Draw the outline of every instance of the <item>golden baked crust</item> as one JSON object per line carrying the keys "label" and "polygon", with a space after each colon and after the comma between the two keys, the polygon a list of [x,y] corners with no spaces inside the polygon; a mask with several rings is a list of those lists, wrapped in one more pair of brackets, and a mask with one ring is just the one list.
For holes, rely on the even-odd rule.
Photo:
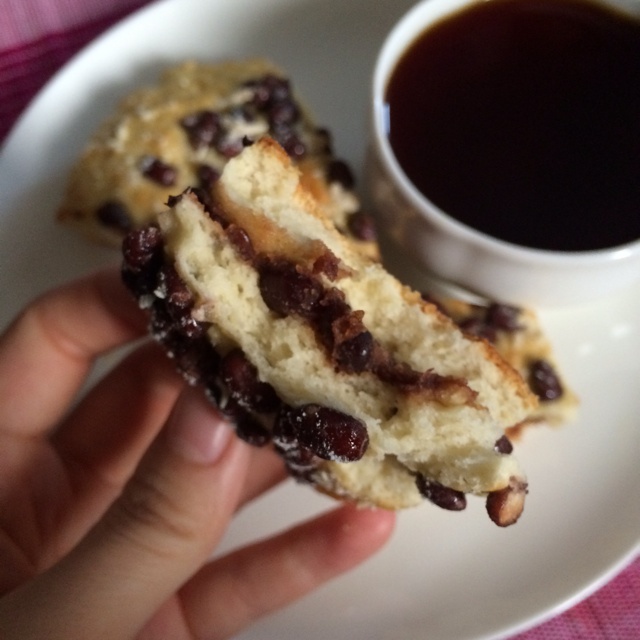
{"label": "golden baked crust", "polygon": [[[171,200],[171,209],[158,217],[160,230],[149,230],[162,250],[141,261],[136,251],[146,242],[134,233],[125,244],[124,278],[144,305],[151,307],[153,331],[174,354],[180,365],[237,421],[246,439],[273,440],[293,474],[336,496],[393,509],[415,506],[427,498],[446,508],[460,508],[466,493],[486,495],[490,518],[502,526],[515,522],[522,509],[527,482],[503,432],[529,415],[537,402],[522,379],[487,342],[465,335],[452,320],[388,274],[380,264],[364,255],[332,225],[302,182],[288,155],[273,141],[264,137],[227,163],[209,204],[200,202],[192,191]],[[222,362],[218,367],[197,360],[206,349]]]}
{"label": "golden baked crust", "polygon": [[[350,233],[349,226],[352,216],[361,217],[360,205],[352,190],[352,176],[347,166],[333,155],[329,130],[317,126],[308,110],[294,93],[283,70],[264,58],[205,63],[191,60],[166,68],[155,85],[144,87],[125,97],[114,112],[95,132],[72,169],[58,215],[60,221],[76,228],[97,241],[118,246],[127,230],[143,227],[165,208],[168,197],[190,187],[209,189],[226,162],[242,148],[243,139],[253,140],[267,133],[277,138],[300,166],[306,186],[313,191],[326,214],[343,233]],[[367,251],[376,252],[376,243],[351,233],[353,239]]]}

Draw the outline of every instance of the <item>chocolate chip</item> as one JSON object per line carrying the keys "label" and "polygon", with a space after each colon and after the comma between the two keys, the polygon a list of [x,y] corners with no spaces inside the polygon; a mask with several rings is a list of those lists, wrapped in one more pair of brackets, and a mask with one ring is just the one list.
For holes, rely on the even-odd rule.
{"label": "chocolate chip", "polygon": [[503,435],[495,442],[494,448],[498,453],[503,454],[511,454],[513,450],[513,446],[511,442],[507,436]]}
{"label": "chocolate chip", "polygon": [[146,268],[153,262],[157,262],[162,259],[163,246],[164,244],[160,229],[154,226],[149,226],[131,232],[123,239],[122,248],[123,258],[126,265],[129,269],[138,271]]}
{"label": "chocolate chip", "polygon": [[377,233],[374,216],[361,211],[358,211],[350,215],[347,221],[347,226],[350,233],[357,239],[362,241],[373,242],[377,240]]}
{"label": "chocolate chip", "polygon": [[190,144],[195,150],[205,147],[213,147],[216,143],[222,134],[222,128],[220,115],[212,111],[204,110],[186,116],[179,122],[187,133]]}
{"label": "chocolate chip", "polygon": [[278,77],[272,74],[267,74],[262,77],[257,79],[248,81],[245,86],[253,89],[254,94],[252,101],[255,106],[262,110],[266,109],[275,103],[281,102],[289,99],[291,95],[291,89],[288,79]]}
{"label": "chocolate chip", "polygon": [[198,179],[198,186],[206,190],[210,190],[213,185],[219,180],[220,172],[207,164],[199,164],[196,171]]}
{"label": "chocolate chip", "polygon": [[164,344],[171,340],[177,345],[180,340],[184,340],[187,336],[176,330],[175,321],[170,315],[166,305],[163,300],[155,298],[150,308],[150,317],[149,324],[151,333],[155,339]]}
{"label": "chocolate chip", "polygon": [[563,396],[564,391],[558,375],[553,367],[548,361],[542,360],[536,360],[529,365],[529,384],[532,390],[543,402],[555,400]]}
{"label": "chocolate chip", "polygon": [[315,404],[309,404],[290,409],[287,419],[293,427],[296,437],[300,444],[307,448],[320,458],[340,462],[349,462],[359,460],[365,453],[369,443],[366,425],[358,419],[334,409]]}
{"label": "chocolate chip", "polygon": [[156,288],[158,272],[163,261],[163,240],[160,230],[156,227],[151,226],[129,232],[123,240],[122,246],[123,262],[121,272],[122,281],[129,290],[141,301],[146,296],[150,296]]}
{"label": "chocolate chip", "polygon": [[236,348],[225,355],[220,364],[220,377],[227,387],[231,398],[242,408],[263,413],[275,413],[279,407],[280,402],[272,386],[259,380],[257,369],[247,358],[240,348]]}
{"label": "chocolate chip", "polygon": [[365,327],[362,321],[362,312],[352,312],[343,315],[332,323],[333,345],[333,357],[338,369],[349,373],[358,373],[368,369],[374,351],[375,343],[373,336]]}
{"label": "chocolate chip", "polygon": [[370,362],[374,347],[374,340],[370,332],[364,331],[354,337],[339,343],[336,348],[336,362],[340,370],[347,372],[353,372],[357,373],[367,370]]}
{"label": "chocolate chip", "polygon": [[177,177],[177,169],[173,166],[159,159],[152,156],[144,156],[140,162],[140,170],[145,177],[158,184],[164,186],[171,186],[175,184]]}
{"label": "chocolate chip", "polygon": [[355,179],[352,170],[346,162],[338,159],[333,159],[328,165],[326,171],[326,175],[328,183],[336,182],[340,183],[345,189],[352,189],[355,185]]}
{"label": "chocolate chip", "polygon": [[101,224],[105,226],[125,233],[132,229],[133,225],[130,213],[126,206],[122,202],[115,200],[111,200],[102,204],[96,211],[96,215]]}
{"label": "chocolate chip", "polygon": [[[209,324],[195,320],[192,315],[193,298],[185,283],[180,278],[173,265],[165,264],[159,267],[155,279],[155,285],[151,291],[143,291],[133,288],[134,293],[139,296],[148,293],[154,293],[155,297],[151,306],[151,327],[153,335],[160,340],[173,332],[177,332],[187,338],[200,338],[206,331]],[[130,284],[124,276],[131,271],[123,267],[123,278],[126,284]],[[142,274],[146,273],[149,269],[144,268]],[[132,286],[136,285],[135,281]]]}
{"label": "chocolate chip", "polygon": [[487,307],[475,306],[472,309],[471,315],[463,319],[458,320],[458,324],[462,330],[469,334],[483,338],[492,343],[496,343],[500,332],[511,333],[519,330],[522,328],[519,322],[520,315],[522,311],[520,308],[499,303],[491,303]]}
{"label": "chocolate chip", "polygon": [[241,153],[244,147],[242,139],[234,139],[226,137],[222,137],[215,143],[215,149],[224,157],[228,159],[235,157]]}
{"label": "chocolate chip", "polygon": [[234,224],[230,224],[226,229],[227,236],[241,258],[247,262],[253,261],[256,255],[253,245],[249,236],[242,228]]}
{"label": "chocolate chip", "polygon": [[324,292],[313,315],[313,328],[319,341],[327,350],[331,355],[335,345],[334,323],[344,316],[348,316],[351,312],[351,308],[346,302],[344,294],[336,288],[332,288]]}
{"label": "chocolate chip", "polygon": [[273,430],[273,441],[275,449],[284,460],[291,475],[300,481],[311,481],[311,476],[317,465],[317,457],[306,447],[301,444],[297,438],[294,425],[291,421],[292,407],[283,405],[275,420]]}
{"label": "chocolate chip", "polygon": [[458,326],[466,333],[470,335],[482,338],[493,344],[496,342],[498,336],[495,328],[488,325],[484,319],[472,316],[458,322]]}
{"label": "chocolate chip", "polygon": [[295,314],[307,316],[313,311],[322,293],[322,285],[313,277],[299,271],[294,264],[285,260],[266,260],[259,267],[259,288],[265,304],[273,311],[284,316]]}
{"label": "chocolate chip", "polygon": [[299,117],[299,110],[295,103],[291,100],[284,100],[272,105],[267,114],[268,120],[271,127],[277,127],[291,125],[297,121]]}
{"label": "chocolate chip", "polygon": [[416,474],[416,485],[421,495],[436,505],[444,509],[454,511],[460,511],[466,509],[466,497],[464,493],[445,486],[440,483],[421,474]]}
{"label": "chocolate chip", "polygon": [[340,261],[330,250],[325,251],[314,261],[312,270],[314,275],[324,274],[329,280],[333,281],[337,279],[340,271]]}
{"label": "chocolate chip", "polygon": [[222,358],[220,373],[221,378],[228,388],[231,395],[241,406],[250,406],[252,399],[253,390],[258,380],[257,370],[249,361],[240,349],[234,349]]}
{"label": "chocolate chip", "polygon": [[206,332],[208,325],[193,318],[191,314],[191,307],[171,306],[164,300],[158,298],[154,302],[151,308],[151,321],[152,333],[162,341],[163,336],[175,331],[187,338],[194,339],[202,337]]}
{"label": "chocolate chip", "polygon": [[521,327],[518,322],[521,312],[520,308],[503,304],[493,303],[488,306],[486,311],[485,322],[491,327],[497,330],[501,330],[507,332],[513,332],[519,330]]}
{"label": "chocolate chip", "polygon": [[205,335],[193,340],[188,339],[178,331],[172,330],[163,338],[163,345],[169,356],[174,359],[177,369],[190,385],[202,384],[208,392],[213,390],[213,393],[208,393],[209,397],[214,400],[216,404],[220,397],[217,383],[220,361],[220,357]]}
{"label": "chocolate chip", "polygon": [[307,152],[307,147],[300,137],[289,127],[275,127],[270,130],[270,132],[274,138],[283,148],[288,155],[292,158],[298,160],[304,157]]}
{"label": "chocolate chip", "polygon": [[234,418],[235,426],[235,431],[239,438],[253,446],[260,447],[264,446],[271,441],[271,434],[267,428],[254,416],[247,412],[243,412]]}
{"label": "chocolate chip", "polygon": [[173,265],[166,264],[159,270],[157,287],[158,295],[164,299],[167,307],[180,315],[188,311],[192,308],[194,300],[193,296]]}

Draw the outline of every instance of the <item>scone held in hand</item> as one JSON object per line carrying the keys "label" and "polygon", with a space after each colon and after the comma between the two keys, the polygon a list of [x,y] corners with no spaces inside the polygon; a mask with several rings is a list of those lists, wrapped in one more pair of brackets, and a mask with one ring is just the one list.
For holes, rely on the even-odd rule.
{"label": "scone held in hand", "polygon": [[468,493],[487,496],[488,515],[499,525],[513,524],[523,509],[526,479],[503,432],[526,418],[537,402],[522,379],[486,342],[468,337],[447,317],[387,273],[381,265],[354,249],[317,208],[316,200],[300,185],[300,173],[277,144],[265,137],[228,162],[206,208],[191,191],[170,200],[171,209],[159,216],[159,226],[130,234],[125,243],[124,279],[143,304],[151,309],[153,330],[191,381],[199,382],[238,425],[240,435],[259,444],[272,441],[294,475],[335,496],[394,509],[417,506],[425,497],[445,508],[461,509]]}

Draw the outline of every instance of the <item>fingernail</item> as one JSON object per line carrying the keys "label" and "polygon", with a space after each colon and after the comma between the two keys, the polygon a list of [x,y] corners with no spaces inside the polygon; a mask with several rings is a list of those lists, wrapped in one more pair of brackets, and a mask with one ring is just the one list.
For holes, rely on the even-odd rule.
{"label": "fingernail", "polygon": [[180,397],[169,419],[166,435],[169,445],[180,455],[191,462],[206,465],[213,464],[220,458],[227,447],[233,435],[230,425],[205,397],[201,389],[187,389]]}

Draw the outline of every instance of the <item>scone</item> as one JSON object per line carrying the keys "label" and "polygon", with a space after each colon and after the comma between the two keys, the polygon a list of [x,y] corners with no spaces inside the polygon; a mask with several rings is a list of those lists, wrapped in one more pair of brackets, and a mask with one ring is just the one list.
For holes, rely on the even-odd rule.
{"label": "scone", "polygon": [[[532,309],[497,303],[476,304],[439,295],[426,294],[425,297],[439,306],[440,310],[450,316],[464,331],[487,340],[495,346],[497,350],[522,376],[539,400],[538,406],[528,418],[525,424],[544,423],[554,427],[573,421],[577,414],[580,401],[563,374],[550,341],[544,331],[536,314]],[[514,437],[517,431],[513,428],[509,435]]]}
{"label": "scone", "polygon": [[111,116],[99,127],[72,168],[62,203],[57,214],[60,221],[73,226],[96,240],[119,245],[125,232],[147,225],[164,208],[168,197],[190,187],[209,191],[228,159],[238,154],[245,144],[267,133],[277,140],[300,167],[305,184],[315,195],[324,211],[342,232],[347,233],[366,250],[376,251],[372,218],[359,209],[359,202],[353,193],[353,175],[348,165],[333,154],[330,131],[318,126],[292,90],[290,82],[282,70],[267,60],[258,58],[210,63],[191,61],[168,67],[155,85],[142,88],[126,97]]}
{"label": "scone", "polygon": [[[191,185],[205,199],[226,161],[241,150],[243,143],[267,132],[277,136],[301,170],[301,181],[317,198],[320,210],[360,250],[372,257],[379,257],[374,220],[361,207],[350,168],[333,154],[329,129],[318,127],[296,96],[284,71],[263,58],[205,64],[191,61],[166,68],[156,86],[145,87],[128,96],[113,115],[96,132],[73,167],[58,215],[61,221],[76,227],[92,238],[119,245],[124,232],[145,226],[164,210],[167,198]],[[563,423],[573,418],[577,404],[576,398],[558,372],[549,343],[531,310],[519,310],[518,331],[488,327],[485,319],[493,313],[460,301],[439,299],[445,311],[468,329],[494,339],[495,348],[530,382],[542,401],[529,422]]]}
{"label": "scone", "polygon": [[360,252],[326,218],[286,152],[270,138],[262,138],[229,160],[206,203],[192,189],[169,200],[170,209],[158,215],[158,224],[129,234],[123,245],[123,279],[151,315],[151,330],[189,381],[203,386],[213,400],[236,422],[239,435],[256,444],[273,443],[294,476],[336,497],[391,509],[412,507],[427,499],[446,509],[463,509],[467,493],[485,496],[489,517],[501,527],[516,522],[523,508],[528,483],[504,431],[526,419],[538,402],[518,373],[485,341],[465,334],[451,319],[393,278],[379,263]]}

